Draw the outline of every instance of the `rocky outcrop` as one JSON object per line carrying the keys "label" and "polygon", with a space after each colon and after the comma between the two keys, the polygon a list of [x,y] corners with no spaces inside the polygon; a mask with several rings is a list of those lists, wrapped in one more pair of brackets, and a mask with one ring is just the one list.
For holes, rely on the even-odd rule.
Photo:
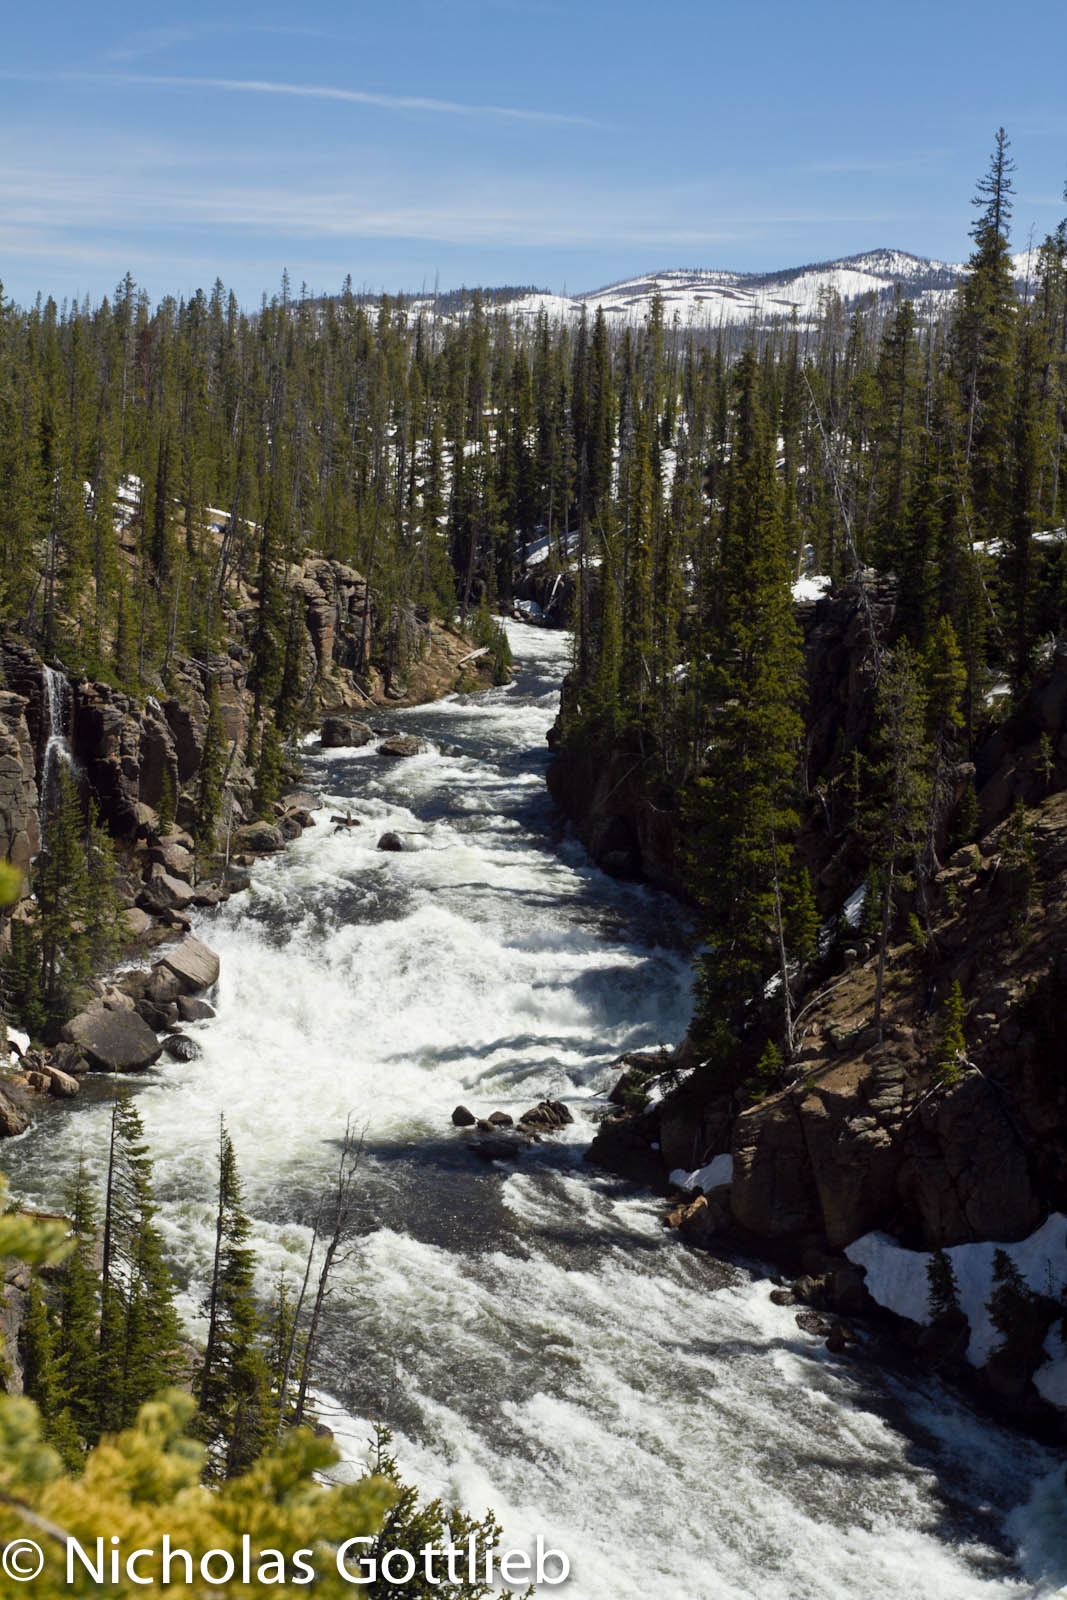
{"label": "rocky outcrop", "polygon": [[1005,722],[980,745],[975,762],[976,779],[983,830],[1006,818],[1018,800],[1033,806],[1051,790],[1067,785],[1067,643],[1059,642],[1048,661],[1039,668],[1024,699]]}
{"label": "rocky outcrop", "polygon": [[[892,582],[866,577],[862,583],[844,584],[836,595],[796,607],[804,636],[809,700],[805,776],[809,787],[824,796],[806,851],[817,876],[826,874],[822,885],[827,901],[848,883],[849,860],[834,860],[847,812],[835,813],[847,803],[847,788],[826,783],[843,751],[858,747],[869,731],[873,712],[875,675],[872,648],[872,630],[884,640],[893,628],[895,606]],[[637,748],[615,747],[607,750],[587,743],[562,744],[562,731],[568,716],[580,708],[580,687],[572,674],[565,682],[559,719],[548,737],[555,754],[548,773],[548,786],[557,804],[574,821],[583,843],[603,870],[621,878],[642,878],[684,897],[684,849],[681,794],[658,773],[654,754]]]}
{"label": "rocky outcrop", "polygon": [[[724,1094],[699,1069],[648,1111],[627,1111],[602,1123],[592,1149],[593,1159],[629,1175],[661,1183],[677,1166],[690,1170],[722,1150],[734,1154],[731,1218],[746,1240],[771,1247],[817,1242],[836,1251],[870,1230],[883,1229],[916,1248],[1024,1238],[1052,1211],[1067,1210],[1067,1084],[1059,1064],[1067,1021],[1067,792],[1059,792],[1027,814],[1037,882],[1029,900],[1013,860],[1013,823],[1004,823],[951,858],[932,886],[930,946],[924,954],[907,945],[890,948],[881,1043],[871,1025],[877,954],[857,938],[856,960],[807,1000],[791,1084],[753,1105]],[[963,1026],[967,1057],[946,1073],[937,1066],[943,1000],[955,981],[972,998]]]}
{"label": "rocky outcrop", "polygon": [[622,749],[606,753],[589,746],[559,752],[548,770],[547,782],[554,801],[575,823],[583,843],[603,870],[622,878],[643,878],[674,893],[682,894],[678,802],[666,787],[652,779],[652,763],[638,752]]}
{"label": "rocky outcrop", "polygon": [[0,859],[6,859],[25,872],[40,847],[40,831],[34,748],[25,714],[29,702],[24,696],[5,690],[0,692]]}

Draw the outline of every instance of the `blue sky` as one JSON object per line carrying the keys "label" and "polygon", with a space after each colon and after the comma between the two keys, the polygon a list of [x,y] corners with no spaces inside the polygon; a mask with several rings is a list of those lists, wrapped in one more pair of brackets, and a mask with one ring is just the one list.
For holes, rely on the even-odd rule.
{"label": "blue sky", "polygon": [[660,266],[775,268],[886,244],[955,261],[967,255],[971,194],[1002,122],[1018,163],[1014,245],[1043,236],[1067,210],[1062,194],[1067,168],[1067,9],[1060,0],[1034,0],[1016,17],[984,0],[903,0],[891,7],[809,0],[660,5],[508,0],[410,0],[402,5],[321,2],[302,24],[294,7],[265,0],[211,6],[192,0],[165,14],[136,4],[58,2],[5,16],[0,81],[0,282],[14,300],[108,294],[127,268],[154,298],[222,280],[251,308],[289,272],[294,290],[336,291],[348,272],[359,289],[521,282],[577,291]]}

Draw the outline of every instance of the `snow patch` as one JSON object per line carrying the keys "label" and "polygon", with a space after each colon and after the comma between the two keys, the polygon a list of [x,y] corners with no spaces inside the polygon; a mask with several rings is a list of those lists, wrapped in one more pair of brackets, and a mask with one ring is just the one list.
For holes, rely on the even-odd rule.
{"label": "snow patch", "polygon": [[[994,1253],[1001,1248],[1013,1262],[1029,1287],[1037,1293],[1057,1295],[1067,1280],[1067,1216],[1055,1212],[1029,1238],[1013,1244],[977,1242],[946,1249],[958,1283],[960,1304],[972,1330],[966,1357],[974,1366],[982,1366],[999,1341],[999,1334],[990,1321],[986,1306],[992,1290]],[[873,1298],[888,1310],[926,1326],[930,1321],[927,1269],[932,1253],[906,1249],[887,1234],[877,1232],[864,1235],[848,1246],[845,1253],[852,1262],[867,1269],[866,1285]],[[1051,1362],[1038,1371],[1044,1385],[1058,1393],[1062,1388],[1067,1406],[1067,1352],[1047,1347]]]}
{"label": "snow patch", "polygon": [[824,575],[806,575],[796,580],[792,588],[793,599],[797,602],[816,601],[822,598],[829,590],[831,583],[831,577]]}
{"label": "snow patch", "polygon": [[706,1194],[717,1188],[731,1184],[733,1173],[733,1157],[729,1154],[719,1154],[708,1164],[691,1172],[687,1172],[683,1169],[676,1169],[670,1173],[670,1183],[681,1189],[698,1189]]}

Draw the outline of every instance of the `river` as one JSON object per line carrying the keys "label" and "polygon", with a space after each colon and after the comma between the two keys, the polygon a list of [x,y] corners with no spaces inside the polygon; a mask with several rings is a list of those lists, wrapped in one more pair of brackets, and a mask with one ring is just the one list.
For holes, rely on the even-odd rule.
{"label": "river", "polygon": [[[298,1280],[316,1203],[349,1114],[365,1132],[359,1244],[341,1271],[326,1321],[322,1411],[351,1460],[360,1458],[373,1416],[391,1423],[403,1472],[423,1488],[498,1514],[510,1543],[531,1547],[538,1532],[571,1558],[571,1600],[1012,1600],[1063,1593],[1067,1564],[1062,1471],[1051,1454],[980,1419],[934,1380],[861,1354],[835,1358],[772,1303],[759,1267],[689,1252],[664,1230],[656,1201],[582,1163],[598,1098],[619,1052],[679,1038],[689,1011],[689,979],[679,911],[665,896],[604,877],[563,827],[545,791],[546,741],[568,652],[566,636],[516,625],[509,628],[520,671],[511,687],[387,715],[385,721],[428,741],[425,754],[390,763],[370,750],[306,751],[306,782],[362,820],[358,829],[332,830],[326,814],[280,857],[257,864],[250,892],[201,917],[196,930],[222,957],[217,1019],[191,1027],[204,1052],[196,1063],[164,1065],[135,1081],[155,1160],[161,1223],[189,1322],[203,1329],[200,1302],[211,1256],[218,1115],[223,1109],[238,1156],[259,1251],[264,1298],[280,1270]],[[54,1207],[80,1155],[99,1170],[111,1081],[93,1079],[81,1103],[43,1108],[38,1128],[3,1151],[17,1194]],[[515,1113],[545,1096],[567,1100],[576,1121],[511,1164],[486,1164],[449,1123],[454,1105]],[[383,830],[399,831],[411,848],[397,854],[375,849]]]}

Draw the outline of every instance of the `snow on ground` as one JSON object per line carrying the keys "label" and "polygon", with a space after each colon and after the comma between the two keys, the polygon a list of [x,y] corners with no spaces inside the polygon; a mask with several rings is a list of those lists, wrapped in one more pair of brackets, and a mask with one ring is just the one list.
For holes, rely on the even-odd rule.
{"label": "snow on ground", "polygon": [[[16,1045],[22,1054],[30,1049],[30,1039],[28,1034],[10,1026],[6,1029],[8,1045]],[[9,1050],[7,1054],[9,1062],[13,1066],[19,1065],[19,1059],[15,1052]]]}
{"label": "snow on ground", "polygon": [[829,590],[832,581],[829,576],[821,575],[805,575],[796,580],[792,589],[793,600],[799,602],[820,600]]}
{"label": "snow on ground", "polygon": [[690,1172],[680,1169],[673,1170],[670,1175],[670,1183],[681,1189],[699,1189],[706,1194],[716,1188],[731,1184],[733,1173],[733,1157],[729,1154],[718,1154],[708,1165]]}
{"label": "snow on ground", "polygon": [[[524,562],[527,566],[538,565],[548,559],[550,542],[547,535],[530,542],[525,546]],[[576,554],[579,542],[579,534],[576,530],[565,535],[563,542],[568,557]]]}
{"label": "snow on ground", "polygon": [[[1067,1217],[1055,1212],[1027,1239],[1011,1244],[980,1242],[947,1248],[959,1288],[960,1305],[970,1324],[971,1336],[966,1356],[975,1367],[983,1364],[1000,1339],[985,1309],[992,1290],[994,1252],[1003,1248],[1032,1290],[1055,1297],[1067,1282]],[[931,1253],[906,1249],[886,1233],[866,1233],[844,1251],[851,1261],[866,1268],[866,1286],[879,1305],[923,1325],[930,1323],[927,1271]],[[1057,1333],[1045,1343],[1051,1360],[1034,1377],[1039,1390],[1054,1403],[1067,1406],[1067,1351]]]}

